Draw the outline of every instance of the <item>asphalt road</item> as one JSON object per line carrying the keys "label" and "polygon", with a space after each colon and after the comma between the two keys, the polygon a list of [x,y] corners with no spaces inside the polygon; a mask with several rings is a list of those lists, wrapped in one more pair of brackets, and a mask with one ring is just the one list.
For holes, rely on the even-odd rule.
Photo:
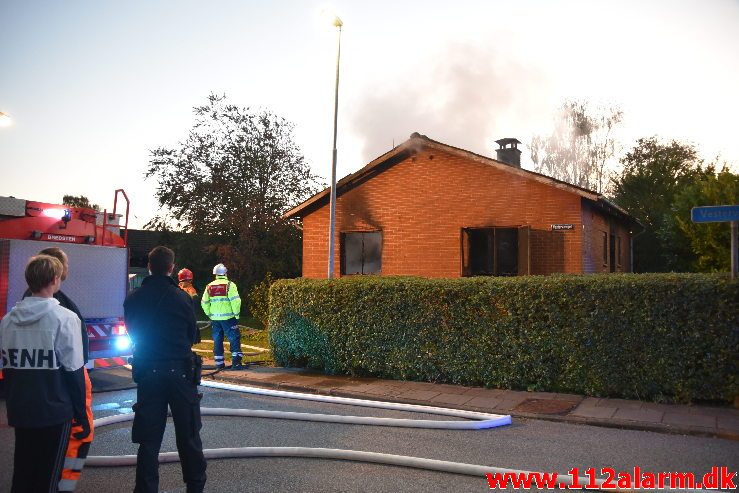
{"label": "asphalt road", "polygon": [[[644,471],[692,471],[702,475],[713,466],[727,466],[734,471],[739,465],[739,443],[720,439],[682,436],[515,419],[513,425],[489,430],[467,431],[427,430],[304,422],[270,419],[217,417],[204,417],[203,440],[205,448],[256,446],[294,446],[336,448],[389,453],[517,469],[566,472],[572,467],[610,467],[629,472],[636,464]],[[364,492],[429,491],[476,492],[488,490],[486,479],[387,466],[328,460],[257,458],[209,461],[207,492],[245,491],[256,492]],[[203,406],[263,409],[375,416],[441,419],[437,416],[258,396],[204,388]],[[77,491],[81,493],[132,492],[134,468],[130,467],[85,469]],[[136,454],[136,446],[130,442],[130,423],[98,429],[90,455]],[[135,399],[135,389],[94,394],[95,417],[128,412]],[[9,491],[13,437],[12,429],[0,426],[0,491]],[[164,492],[184,491],[179,464],[161,465],[160,489]],[[176,450],[173,431],[168,426],[162,451]],[[128,382],[105,376],[107,388],[125,387]],[[0,412],[5,413],[2,401]]]}

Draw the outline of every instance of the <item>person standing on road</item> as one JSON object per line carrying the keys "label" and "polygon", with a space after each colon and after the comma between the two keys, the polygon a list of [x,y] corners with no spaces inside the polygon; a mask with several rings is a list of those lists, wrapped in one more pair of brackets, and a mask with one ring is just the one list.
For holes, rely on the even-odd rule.
{"label": "person standing on road", "polygon": [[[194,276],[191,270],[184,268],[178,272],[178,285],[180,289],[190,296],[192,303],[192,307],[197,319],[197,311],[199,304],[197,291],[193,285]],[[200,343],[201,341],[199,329],[195,343]]]}
{"label": "person standing on road", "polygon": [[[78,427],[72,428],[65,458],[65,462],[59,486],[59,492],[74,492],[81,475],[82,469],[94,437],[92,405],[92,387],[87,368],[83,368],[85,384],[85,406],[91,433],[81,440],[74,437],[82,430]],[[89,353],[89,341],[86,324],[82,315],[76,303],[60,289],[53,296],[61,306],[75,313],[80,320],[80,330],[83,348],[83,361],[87,366]],[[58,247],[50,247],[40,251],[38,255],[48,255],[57,259],[62,263],[63,269],[61,279],[62,283],[67,279],[69,271],[69,262],[66,253]],[[32,295],[30,289],[23,294],[24,298]]]}
{"label": "person standing on road", "polygon": [[241,301],[236,284],[227,279],[227,268],[220,262],[212,269],[216,279],[208,284],[203,294],[201,305],[206,315],[210,318],[214,345],[214,357],[217,369],[225,368],[224,357],[224,332],[229,339],[233,370],[241,370],[246,368],[242,363],[243,355],[241,351],[240,334],[238,323],[241,306]]}
{"label": "person standing on road", "polygon": [[137,385],[137,402],[134,406],[135,417],[132,429],[132,441],[139,444],[134,493],[154,493],[158,492],[159,476],[158,456],[167,420],[168,405],[174,422],[177,447],[182,467],[183,479],[186,484],[188,493],[203,493],[206,480],[206,462],[203,454],[200,433],[201,428],[200,399],[197,389],[200,379],[200,359],[190,350],[198,335],[191,298],[177,286],[171,276],[174,268],[174,251],[159,245],[148,254],[148,267],[151,274],[143,280],[141,288],[129,295],[124,303],[124,315],[129,334],[134,344],[133,357],[133,377]]}
{"label": "person standing on road", "polygon": [[[89,339],[87,329],[84,320],[80,310],[74,301],[60,289],[53,296],[59,303],[63,307],[73,311],[78,317],[80,321],[84,363],[87,364],[89,357]],[[61,280],[63,282],[67,279],[69,272],[69,262],[68,257],[64,251],[58,247],[49,247],[40,251],[38,255],[47,255],[55,258],[62,263],[63,269]],[[24,294],[23,297],[31,296],[31,292],[29,288]]]}
{"label": "person standing on road", "polygon": [[178,273],[178,282],[179,288],[189,295],[193,300],[196,300],[198,296],[197,290],[194,287],[192,283],[194,278],[192,271],[186,268],[182,268]]}
{"label": "person standing on road", "polygon": [[8,385],[7,406],[8,424],[15,428],[14,466],[11,492],[58,492],[64,462],[63,458],[73,429],[78,430],[71,436],[81,441],[91,434],[92,423],[86,411],[83,349],[78,315],[61,306],[53,296],[60,288],[64,268],[59,260],[46,254],[30,258],[25,270],[25,277],[32,295],[19,301],[0,323],[0,354]]}

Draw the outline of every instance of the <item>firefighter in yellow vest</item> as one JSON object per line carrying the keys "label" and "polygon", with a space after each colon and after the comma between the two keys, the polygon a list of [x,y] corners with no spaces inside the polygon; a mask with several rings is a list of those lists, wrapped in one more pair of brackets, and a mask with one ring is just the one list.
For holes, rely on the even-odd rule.
{"label": "firefighter in yellow vest", "polygon": [[210,318],[214,345],[214,357],[217,369],[225,369],[224,356],[224,332],[229,341],[232,359],[232,370],[242,370],[246,368],[242,363],[243,356],[240,343],[240,333],[237,325],[241,307],[241,301],[236,284],[227,279],[227,268],[222,264],[217,264],[212,271],[216,279],[208,284],[202,296],[201,305],[206,315]]}

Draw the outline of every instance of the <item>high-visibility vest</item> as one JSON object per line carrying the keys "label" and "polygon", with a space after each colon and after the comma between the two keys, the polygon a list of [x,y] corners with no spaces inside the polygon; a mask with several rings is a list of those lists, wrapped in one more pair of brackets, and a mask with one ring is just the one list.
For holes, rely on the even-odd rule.
{"label": "high-visibility vest", "polygon": [[201,301],[201,305],[206,315],[212,320],[216,321],[234,318],[238,319],[240,314],[241,302],[237,287],[234,283],[229,281],[226,276],[216,276],[215,280],[208,284],[203,294]]}

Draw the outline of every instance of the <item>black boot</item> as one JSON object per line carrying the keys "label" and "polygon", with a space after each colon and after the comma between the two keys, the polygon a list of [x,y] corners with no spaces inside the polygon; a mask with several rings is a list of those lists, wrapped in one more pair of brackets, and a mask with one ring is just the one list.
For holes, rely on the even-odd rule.
{"label": "black boot", "polygon": [[246,366],[242,364],[242,357],[237,355],[237,356],[232,357],[232,364],[231,369],[234,370],[245,370]]}

